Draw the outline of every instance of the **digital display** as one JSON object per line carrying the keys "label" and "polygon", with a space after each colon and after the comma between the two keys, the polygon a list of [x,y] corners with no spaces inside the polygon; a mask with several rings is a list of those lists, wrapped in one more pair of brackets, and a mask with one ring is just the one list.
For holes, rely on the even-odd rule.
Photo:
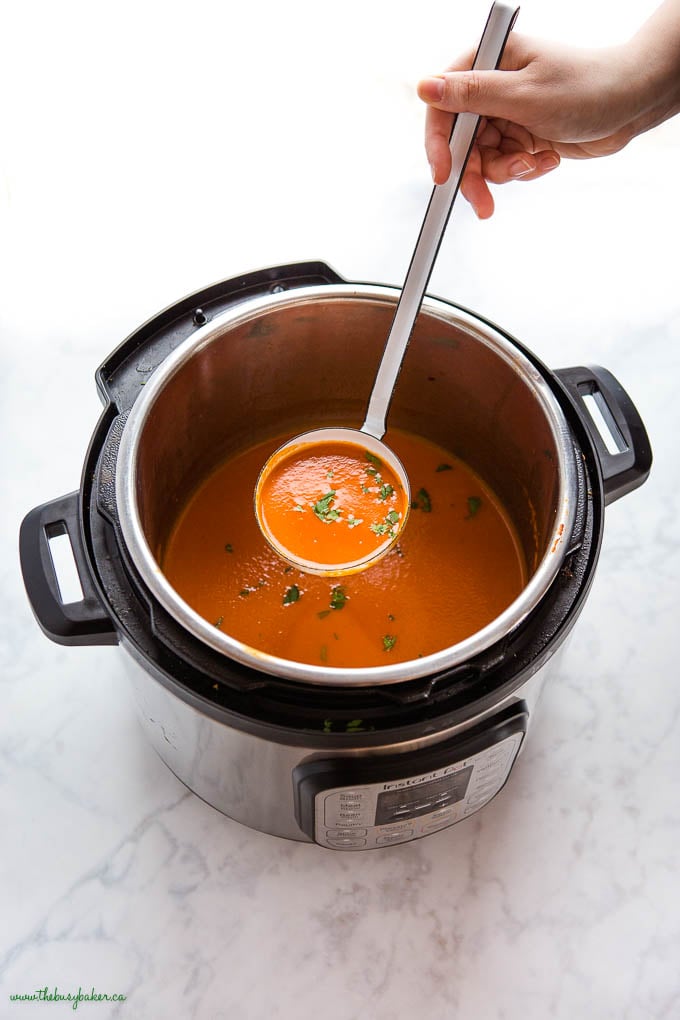
{"label": "digital display", "polygon": [[377,798],[375,825],[381,825],[413,818],[439,810],[463,799],[466,793],[473,767],[469,766],[446,776],[414,785],[404,786],[397,789],[381,792]]}

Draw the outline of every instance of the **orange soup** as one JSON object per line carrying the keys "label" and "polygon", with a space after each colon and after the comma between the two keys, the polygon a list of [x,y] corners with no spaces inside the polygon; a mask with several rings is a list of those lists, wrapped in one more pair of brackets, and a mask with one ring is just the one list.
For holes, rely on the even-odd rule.
{"label": "orange soup", "polygon": [[356,443],[331,440],[295,445],[285,449],[268,463],[257,486],[255,498],[263,529],[278,551],[298,562],[333,568],[372,559],[396,539],[408,513],[407,495],[395,474],[384,461]]}
{"label": "orange soup", "polygon": [[510,518],[490,488],[465,464],[440,447],[421,438],[394,431],[385,440],[403,462],[410,480],[412,499],[408,520],[396,544],[383,558],[360,573],[338,579],[306,574],[279,557],[263,537],[254,514],[252,495],[260,470],[278,443],[261,444],[229,459],[217,468],[191,496],[172,529],[162,559],[162,570],[182,598],[215,627],[256,649],[286,659],[325,667],[372,667],[414,659],[444,649],[478,631],[506,609],[526,584],[527,574],[523,555]]}

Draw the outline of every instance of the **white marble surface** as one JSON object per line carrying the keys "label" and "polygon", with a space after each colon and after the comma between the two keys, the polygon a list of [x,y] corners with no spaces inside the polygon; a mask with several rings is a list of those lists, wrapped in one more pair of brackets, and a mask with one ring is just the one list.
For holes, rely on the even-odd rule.
{"label": "white marble surface", "polygon": [[[77,1016],[241,1020],[410,1016],[483,1020],[673,1020],[680,1016],[678,583],[680,312],[677,174],[680,122],[671,123],[604,162],[566,166],[540,183],[499,190],[497,217],[480,225],[464,206],[456,212],[429,289],[501,323],[553,367],[591,361],[607,365],[629,389],[648,425],[656,459],[649,483],[610,508],[597,578],[561,671],[545,692],[539,720],[505,790],[483,812],[439,835],[378,853],[341,854],[248,831],[192,796],[154,755],[138,727],[116,648],[59,648],[42,637],[29,611],[18,570],[17,535],[20,518],[33,506],[77,487],[85,448],[99,412],[92,373],[109,351],[144,319],[195,288],[261,266],[320,256],[350,279],[400,282],[429,191],[415,81],[472,42],[483,20],[486,4],[412,3],[248,5],[237,13],[226,3],[39,3],[8,3],[3,21],[2,214],[0,423],[2,436],[0,742],[0,1016],[29,1018],[67,1015],[69,1003],[11,1003],[8,996],[46,987],[125,994],[124,1004],[80,1003]],[[593,44],[624,37],[651,3],[528,1],[518,28]]]}

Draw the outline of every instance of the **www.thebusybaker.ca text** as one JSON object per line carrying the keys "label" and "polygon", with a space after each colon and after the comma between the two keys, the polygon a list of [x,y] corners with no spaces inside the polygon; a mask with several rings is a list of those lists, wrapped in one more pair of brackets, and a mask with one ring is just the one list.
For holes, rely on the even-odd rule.
{"label": "www.thebusybaker.ca text", "polygon": [[67,1001],[72,1003],[72,1009],[76,1010],[80,1002],[113,1001],[125,1001],[127,997],[120,993],[109,994],[96,992],[94,987],[88,992],[83,992],[80,986],[77,993],[60,993],[55,985],[53,992],[46,986],[32,993],[20,994],[10,994],[9,1001],[35,1001],[48,1002]]}

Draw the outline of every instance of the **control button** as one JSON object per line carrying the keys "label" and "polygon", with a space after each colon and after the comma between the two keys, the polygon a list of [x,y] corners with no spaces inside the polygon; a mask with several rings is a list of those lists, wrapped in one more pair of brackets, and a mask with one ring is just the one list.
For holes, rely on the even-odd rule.
{"label": "control button", "polygon": [[422,833],[427,834],[445,828],[454,823],[455,819],[452,812],[448,817],[439,819],[439,820],[431,822],[422,828]]}
{"label": "control button", "polygon": [[327,836],[330,838],[359,837],[367,835],[367,828],[336,828],[327,830]]}
{"label": "control button", "polygon": [[376,841],[376,845],[386,845],[393,844],[405,841],[411,838],[415,831],[411,828],[394,833],[387,834],[377,837]]}
{"label": "control button", "polygon": [[351,849],[366,846],[366,839],[354,837],[343,837],[333,838],[327,837],[325,841],[328,847],[340,849]]}
{"label": "control button", "polygon": [[440,809],[431,813],[430,817],[433,822],[446,819],[453,815],[455,812],[455,808],[451,806]]}
{"label": "control button", "polygon": [[468,801],[468,806],[470,809],[475,810],[482,806],[490,800],[491,796],[485,794],[481,796],[476,796]]}
{"label": "control button", "polygon": [[405,823],[405,822],[390,823],[382,825],[376,830],[381,834],[389,834],[398,832],[402,832],[407,829],[412,832],[412,826],[410,821]]}

